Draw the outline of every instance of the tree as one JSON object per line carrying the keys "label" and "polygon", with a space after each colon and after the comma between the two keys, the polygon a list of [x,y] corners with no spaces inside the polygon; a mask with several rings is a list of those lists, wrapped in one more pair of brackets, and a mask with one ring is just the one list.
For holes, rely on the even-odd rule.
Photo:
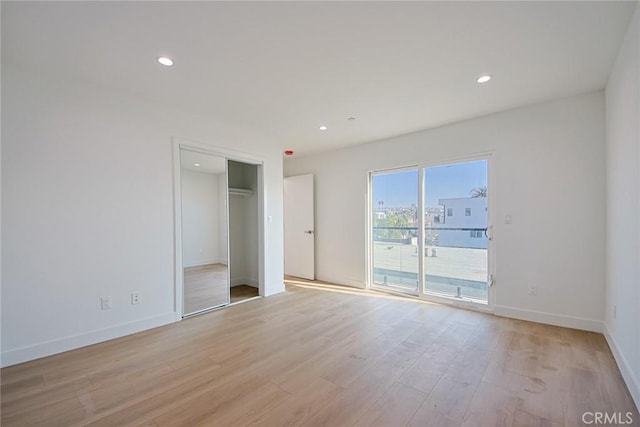
{"label": "tree", "polygon": [[[376,232],[376,236],[393,239],[407,239],[411,234],[412,230],[404,229],[401,228],[407,228],[414,227],[417,208],[414,204],[411,208],[404,208],[388,209],[384,211],[384,215],[377,216],[380,211],[374,212],[373,219],[373,227],[378,229]],[[395,229],[396,227],[401,229]]]}
{"label": "tree", "polygon": [[487,188],[488,187],[484,186],[482,187],[478,187],[471,190],[470,193],[472,198],[486,198],[487,196]]}

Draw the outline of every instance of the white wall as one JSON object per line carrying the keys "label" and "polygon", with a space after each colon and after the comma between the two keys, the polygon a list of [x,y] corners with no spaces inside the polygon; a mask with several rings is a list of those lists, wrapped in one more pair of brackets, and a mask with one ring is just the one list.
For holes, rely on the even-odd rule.
{"label": "white wall", "polygon": [[[16,68],[3,63],[2,76],[2,240],[2,337],[3,363],[7,365],[122,335],[176,320],[174,293],[173,136],[181,137],[255,155],[264,158],[265,216],[272,216],[272,222],[265,223],[265,295],[283,291],[282,154],[278,145],[210,117],[194,116],[101,87]],[[99,296],[113,297],[113,309],[100,311]],[[130,305],[130,293],[135,290],[142,292],[142,305]]]}
{"label": "white wall", "polygon": [[[365,286],[365,217],[366,213],[367,171],[439,161],[492,150],[490,190],[494,205],[495,269],[495,312],[499,314],[586,329],[601,330],[603,317],[605,238],[604,94],[602,91],[508,111],[425,131],[314,156],[285,161],[285,176],[314,173],[316,185],[316,270],[318,279],[356,286]],[[528,286],[532,283],[538,284],[537,296],[528,296]],[[505,214],[512,214],[513,224],[504,225]]]}
{"label": "white wall", "polygon": [[[251,189],[255,191],[254,195],[245,199],[244,220],[246,228],[246,234],[248,237],[245,241],[246,247],[245,258],[247,262],[247,272],[245,281],[247,285],[258,286],[259,258],[258,246],[259,244],[259,225],[257,220],[259,211],[258,196],[258,168],[254,166],[249,166],[250,170],[248,174],[249,185]],[[283,187],[280,189],[283,191]]]}
{"label": "white wall", "polygon": [[227,244],[220,232],[222,228],[226,227],[226,216],[220,216],[219,176],[215,174],[183,170],[181,182],[182,186],[182,221],[183,263],[184,267],[189,267],[220,263],[227,264],[226,256],[219,249]]}
{"label": "white wall", "polygon": [[[2,319],[2,238],[1,226],[0,228],[0,319]],[[2,168],[1,166],[2,162],[1,158],[2,146],[2,120],[0,120],[0,195],[1,197],[2,179]],[[2,353],[2,329],[0,326],[0,366],[3,366]],[[2,199],[0,196],[0,225],[2,221]],[[1,101],[0,103],[0,118],[2,116]],[[1,85],[0,85],[0,99],[2,99]],[[0,69],[0,82],[2,79],[2,72]],[[1,13],[1,6],[0,9],[0,23],[2,18]],[[2,44],[0,39],[0,48]],[[0,58],[2,57],[0,52]]]}
{"label": "white wall", "polygon": [[640,221],[640,32],[640,7],[636,6],[635,13],[609,79],[606,89],[606,135],[607,181],[607,240],[606,301],[605,332],[621,370],[637,405],[640,406]]}

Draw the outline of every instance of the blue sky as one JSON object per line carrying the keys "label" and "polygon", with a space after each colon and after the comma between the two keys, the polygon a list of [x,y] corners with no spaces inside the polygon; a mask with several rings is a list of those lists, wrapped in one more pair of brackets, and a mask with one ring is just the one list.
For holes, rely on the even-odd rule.
{"label": "blue sky", "polygon": [[[427,194],[426,201],[426,207],[437,206],[439,198],[457,198],[470,196],[470,191],[474,188],[487,186],[487,162],[483,160],[427,168],[425,173]],[[378,201],[383,201],[385,207],[400,207],[418,203],[418,170],[373,176],[373,199],[374,207],[378,206]]]}

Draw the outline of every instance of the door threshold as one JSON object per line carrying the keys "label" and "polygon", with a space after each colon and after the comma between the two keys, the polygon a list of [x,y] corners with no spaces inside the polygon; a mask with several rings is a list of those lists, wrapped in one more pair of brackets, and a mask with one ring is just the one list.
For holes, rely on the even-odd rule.
{"label": "door threshold", "polygon": [[229,304],[225,303],[220,305],[196,311],[191,313],[185,314],[181,318],[184,319],[211,312],[227,307]]}
{"label": "door threshold", "polygon": [[475,311],[486,313],[493,314],[493,308],[489,306],[488,302],[477,302],[469,300],[468,298],[464,299],[459,299],[454,297],[444,296],[430,293],[426,293],[421,296],[421,298],[434,302],[440,303],[444,305],[448,305],[460,308],[469,309]]}
{"label": "door threshold", "polygon": [[255,300],[260,299],[265,297],[259,295],[257,296],[256,296],[244,299],[230,303],[228,306],[232,306]]}
{"label": "door threshold", "polygon": [[399,288],[393,287],[387,287],[373,284],[375,285],[369,285],[369,289],[372,290],[389,293],[395,295],[411,297],[419,297],[418,290],[409,291],[405,291]]}
{"label": "door threshold", "polygon": [[453,298],[426,293],[421,295],[416,292],[416,293],[403,292],[395,289],[391,289],[374,285],[370,285],[367,289],[373,291],[391,294],[392,295],[436,303],[484,313],[493,314],[493,308],[486,303],[475,302],[463,299],[459,300]]}

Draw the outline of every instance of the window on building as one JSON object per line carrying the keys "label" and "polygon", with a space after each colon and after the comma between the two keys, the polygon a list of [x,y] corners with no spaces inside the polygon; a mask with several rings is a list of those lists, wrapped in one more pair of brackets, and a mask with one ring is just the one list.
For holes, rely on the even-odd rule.
{"label": "window on building", "polygon": [[452,215],[453,217],[453,208],[447,208],[447,216],[451,217]]}
{"label": "window on building", "polygon": [[483,231],[481,230],[471,230],[470,233],[470,237],[473,238],[482,238],[483,236]]}
{"label": "window on building", "polygon": [[471,208],[465,208],[465,216],[471,216]]}

